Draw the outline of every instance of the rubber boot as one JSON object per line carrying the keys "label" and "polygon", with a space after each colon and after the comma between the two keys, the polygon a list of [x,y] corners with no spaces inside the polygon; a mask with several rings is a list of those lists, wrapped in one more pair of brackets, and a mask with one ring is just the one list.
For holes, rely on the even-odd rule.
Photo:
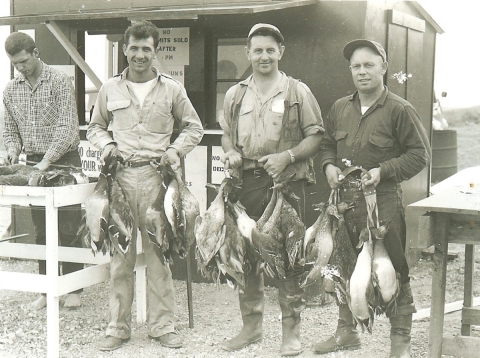
{"label": "rubber boot", "polygon": [[339,304],[339,317],[336,331],[333,336],[324,341],[314,344],[314,353],[319,354],[323,354],[343,350],[356,350],[361,348],[361,340],[358,331],[355,329],[353,316],[347,304]]}
{"label": "rubber boot", "polygon": [[416,309],[413,301],[413,297],[410,285],[410,283],[406,283],[401,286],[401,289],[397,301],[396,314],[389,316],[391,327],[390,340],[391,338],[391,345],[390,358],[410,358],[411,338],[412,318],[412,314],[416,312]]}
{"label": "rubber boot", "polygon": [[219,346],[226,351],[235,351],[243,348],[250,344],[256,343],[262,341],[262,329],[264,306],[264,283],[263,274],[255,275],[255,270],[251,270],[245,277],[246,284],[243,292],[239,292],[239,299],[240,307],[243,323],[243,327],[238,335],[224,342]]}
{"label": "rubber boot", "polygon": [[279,281],[279,302],[282,314],[282,343],[280,353],[281,356],[294,356],[302,353],[302,350],[300,338],[300,331],[301,313],[305,307],[304,290],[300,288],[300,278],[292,278],[290,279]]}

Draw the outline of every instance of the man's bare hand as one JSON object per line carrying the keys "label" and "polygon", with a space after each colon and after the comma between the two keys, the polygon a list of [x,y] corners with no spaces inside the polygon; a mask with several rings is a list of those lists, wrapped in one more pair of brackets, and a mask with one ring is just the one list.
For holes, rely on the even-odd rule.
{"label": "man's bare hand", "polygon": [[111,144],[107,144],[103,149],[100,159],[102,166],[105,165],[105,158],[109,156],[110,152],[113,156],[119,156],[119,152],[117,147],[116,144],[110,143]]}
{"label": "man's bare hand", "polygon": [[362,175],[361,179],[364,185],[373,185],[376,187],[379,183],[381,179],[380,170],[380,168],[373,168],[369,170],[370,178],[365,174]]}
{"label": "man's bare hand", "polygon": [[225,165],[225,169],[234,168],[240,167],[242,165],[243,161],[240,153],[236,150],[232,149],[223,154],[220,159]]}
{"label": "man's bare hand", "polygon": [[277,179],[280,175],[285,169],[290,162],[290,155],[286,151],[281,153],[267,155],[259,159],[258,162],[263,163],[263,166],[266,171],[273,179]]}
{"label": "man's bare hand", "polygon": [[180,158],[176,149],[172,148],[168,148],[165,153],[166,157],[165,160],[165,164],[171,165],[170,166],[174,172],[178,172],[179,171],[181,167],[181,163]]}
{"label": "man's bare hand", "polygon": [[341,169],[332,164],[327,164],[326,168],[325,169],[325,173],[329,186],[333,189],[337,188],[341,183],[342,181],[338,178],[341,173]]}
{"label": "man's bare hand", "polygon": [[9,164],[17,164],[19,160],[19,155],[15,153],[9,153],[8,152],[7,157]]}
{"label": "man's bare hand", "polygon": [[35,165],[34,167],[41,171],[44,171],[48,169],[51,163],[48,159],[43,158],[40,162]]}

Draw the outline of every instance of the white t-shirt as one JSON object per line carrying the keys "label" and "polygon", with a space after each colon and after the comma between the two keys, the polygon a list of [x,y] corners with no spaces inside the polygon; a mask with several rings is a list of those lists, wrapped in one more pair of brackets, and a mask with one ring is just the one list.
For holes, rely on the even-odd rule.
{"label": "white t-shirt", "polygon": [[365,106],[361,106],[361,111],[362,115],[366,113],[366,112],[370,107]]}
{"label": "white t-shirt", "polygon": [[143,106],[143,103],[146,97],[156,81],[158,81],[157,80],[156,76],[155,78],[149,81],[141,83],[137,83],[129,81],[141,107]]}

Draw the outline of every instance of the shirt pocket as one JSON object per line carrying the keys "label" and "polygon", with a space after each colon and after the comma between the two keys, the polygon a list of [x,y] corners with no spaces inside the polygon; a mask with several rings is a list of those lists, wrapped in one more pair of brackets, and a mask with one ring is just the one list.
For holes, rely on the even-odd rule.
{"label": "shirt pocket", "polygon": [[56,123],[58,116],[58,104],[52,101],[48,101],[47,103],[42,104],[41,114],[40,119],[41,117],[41,125],[47,127],[54,125]]}
{"label": "shirt pocket", "polygon": [[133,119],[129,109],[131,103],[131,99],[121,99],[119,100],[111,100],[107,102],[107,110],[111,112],[113,117],[112,124],[112,129],[120,131],[132,129],[133,125]]}
{"label": "shirt pocket", "polygon": [[370,152],[371,154],[371,160],[376,163],[380,163],[393,157],[393,152],[394,148],[395,140],[392,138],[387,137],[374,132],[369,137],[369,144],[371,148]]}
{"label": "shirt pocket", "polygon": [[153,133],[164,134],[172,134],[174,125],[174,119],[172,113],[172,104],[168,101],[162,102],[164,103],[155,101],[153,105],[152,115],[147,126],[148,130]]}
{"label": "shirt pocket", "polygon": [[268,115],[267,121],[265,125],[266,136],[266,140],[279,141],[281,136],[282,131],[283,117],[283,113],[271,112],[269,112],[269,117]]}
{"label": "shirt pocket", "polygon": [[255,134],[253,131],[253,113],[254,105],[250,103],[243,103],[239,111],[239,115],[238,122],[237,126],[238,140],[241,144],[245,144],[246,139]]}

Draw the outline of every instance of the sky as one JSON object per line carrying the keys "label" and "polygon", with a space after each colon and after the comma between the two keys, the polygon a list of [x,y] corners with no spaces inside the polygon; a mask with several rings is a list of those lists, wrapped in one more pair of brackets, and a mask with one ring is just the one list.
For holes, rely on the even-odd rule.
{"label": "sky", "polygon": [[[480,27],[478,23],[479,6],[477,0],[420,0],[418,1],[445,32],[437,35],[437,40],[435,74],[435,93],[447,92],[447,97],[442,100],[442,106],[446,108],[480,106],[480,70],[476,68],[480,55],[480,50],[478,46],[480,35]],[[0,26],[0,41],[2,45],[0,51],[0,89],[3,89],[10,76],[8,59],[3,49],[4,39],[9,35],[9,26]],[[9,16],[9,1],[0,0],[0,16]],[[88,63],[99,77],[103,77],[100,73],[103,69],[96,64]]]}
{"label": "sky", "polygon": [[480,105],[480,70],[476,68],[480,55],[479,40],[480,36],[479,15],[480,3],[476,0],[420,0],[419,2],[445,32],[437,35],[437,40],[435,74],[435,87],[436,93],[447,92],[447,97],[441,101],[443,107],[468,107]]}

